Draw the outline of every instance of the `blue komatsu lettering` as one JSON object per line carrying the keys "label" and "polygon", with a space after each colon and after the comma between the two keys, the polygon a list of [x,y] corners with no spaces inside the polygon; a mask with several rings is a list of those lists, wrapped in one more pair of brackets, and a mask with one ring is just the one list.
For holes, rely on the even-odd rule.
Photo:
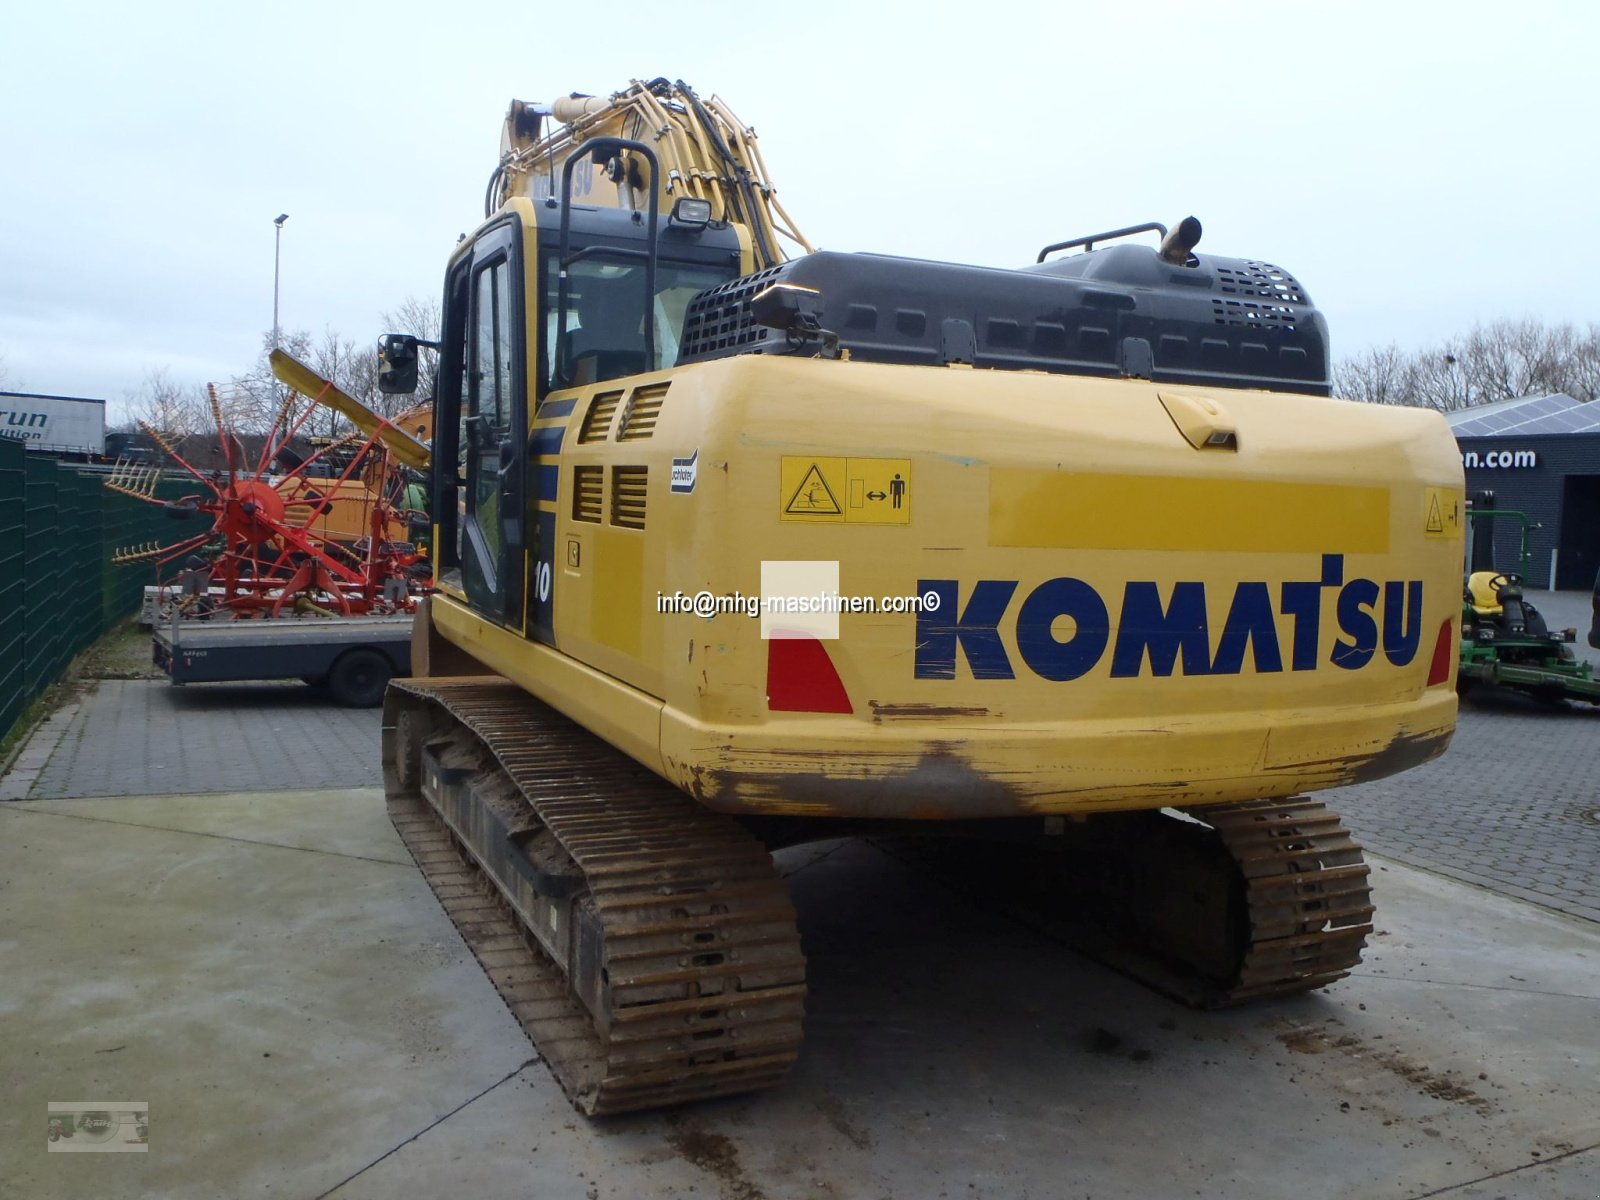
{"label": "blue komatsu lettering", "polygon": [[1383,647],[1388,661],[1395,666],[1406,666],[1413,660],[1419,647],[1423,586],[1421,579],[1407,582],[1387,581],[1384,585]]}
{"label": "blue komatsu lettering", "polygon": [[1018,585],[1017,581],[979,580],[965,609],[958,618],[959,586],[956,580],[920,580],[917,586],[918,594],[936,593],[941,601],[936,612],[919,611],[917,618],[914,677],[921,679],[954,679],[956,675],[956,651],[959,644],[976,679],[1013,679],[1014,674],[997,628]]}
{"label": "blue komatsu lettering", "polygon": [[[1082,677],[1101,660],[1109,639],[1109,615],[1103,600],[1089,584],[1074,578],[1055,578],[1039,586],[1025,600],[1019,613],[1016,627],[1018,650],[1026,664],[1037,674],[1051,681],[1070,681]],[[1053,632],[1054,621],[1063,616],[1071,618],[1077,627],[1066,641],[1057,640]]]}
{"label": "blue komatsu lettering", "polygon": [[1321,598],[1323,586],[1320,582],[1284,582],[1280,592],[1280,611],[1294,618],[1291,653],[1292,670],[1297,671],[1314,670],[1317,665],[1320,635]]}
{"label": "blue komatsu lettering", "polygon": [[1163,610],[1158,583],[1141,581],[1127,583],[1111,669],[1112,677],[1134,677],[1140,674],[1147,648],[1152,675],[1171,676],[1181,651],[1184,675],[1204,675],[1210,672],[1210,644],[1204,583],[1191,581],[1175,583],[1169,605]]}
{"label": "blue komatsu lettering", "polygon": [[1265,582],[1242,582],[1237,586],[1215,658],[1210,669],[1213,674],[1237,674],[1241,671],[1247,643],[1252,647],[1255,672],[1282,672],[1283,664],[1270,592]]}
{"label": "blue komatsu lettering", "polygon": [[1378,633],[1377,623],[1369,609],[1375,609],[1380,593],[1379,585],[1371,579],[1358,578],[1347,583],[1340,592],[1337,604],[1337,618],[1340,629],[1349,640],[1341,639],[1335,642],[1330,659],[1333,664],[1344,669],[1353,670],[1363,667],[1371,660],[1377,647]]}
{"label": "blue komatsu lettering", "polygon": [[[1237,582],[1213,655],[1205,583],[1198,581],[1176,582],[1165,600],[1161,582],[1127,581],[1116,621],[1102,595],[1086,580],[1066,576],[1045,580],[1026,594],[1014,621],[1015,648],[1028,668],[1041,678],[1062,683],[1080,679],[1099,668],[1111,646],[1110,677],[1132,679],[1148,671],[1154,677],[1187,676],[1240,675],[1248,658],[1255,674],[1284,672],[1286,651],[1292,671],[1314,671],[1323,661],[1343,670],[1359,670],[1374,660],[1380,644],[1388,664],[1403,668],[1413,663],[1420,649],[1424,599],[1423,580],[1345,579],[1344,555],[1322,555],[1320,578],[1275,583],[1251,580]],[[1000,629],[1020,584],[1015,580],[978,580],[963,608],[958,580],[920,580],[918,593],[937,595],[939,607],[917,613],[914,673],[917,679],[954,680],[961,652],[975,680],[1011,680],[1016,676]],[[1330,591],[1338,635],[1329,648],[1322,638],[1322,607]],[[1292,629],[1278,627],[1280,615],[1292,619]]]}

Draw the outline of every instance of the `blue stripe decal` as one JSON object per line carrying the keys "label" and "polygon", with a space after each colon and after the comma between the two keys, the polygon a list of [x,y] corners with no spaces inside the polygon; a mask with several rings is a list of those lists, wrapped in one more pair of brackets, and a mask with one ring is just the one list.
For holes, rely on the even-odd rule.
{"label": "blue stripe decal", "polygon": [[557,499],[559,484],[559,467],[555,465],[548,465],[540,464],[538,468],[539,500],[553,502]]}
{"label": "blue stripe decal", "polygon": [[559,400],[548,400],[539,405],[535,415],[536,419],[543,419],[549,417],[563,417],[568,416],[573,412],[577,402],[576,396]]}
{"label": "blue stripe decal", "polygon": [[530,450],[535,457],[553,456],[559,454],[566,430],[566,425],[556,427],[537,429],[532,434]]}

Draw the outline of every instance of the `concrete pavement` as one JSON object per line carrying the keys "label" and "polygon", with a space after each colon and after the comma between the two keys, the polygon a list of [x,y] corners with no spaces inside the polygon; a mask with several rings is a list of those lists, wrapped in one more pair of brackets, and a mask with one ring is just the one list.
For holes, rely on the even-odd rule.
{"label": "concrete pavement", "polygon": [[[106,681],[34,738],[0,788],[25,800],[0,805],[0,1197],[716,1197],[726,1200],[907,1197],[1558,1198],[1600,1195],[1600,925],[1552,910],[1592,903],[1597,847],[1566,812],[1587,802],[1599,713],[1467,707],[1455,747],[1436,765],[1332,798],[1372,846],[1432,870],[1374,857],[1379,929],[1357,974],[1321,994],[1220,1015],[1188,1012],[1067,951],[998,910],[953,893],[862,842],[833,843],[785,852],[809,961],[807,1047],[784,1090],[663,1113],[593,1123],[575,1115],[434,902],[389,825],[376,787],[376,713],[338,709],[298,687],[175,689],[161,682]],[[46,1154],[42,1133],[49,1100],[145,1099],[152,1124],[147,1155]],[[1573,869],[1535,890],[1564,849]]]}
{"label": "concrete pavement", "polygon": [[[1187,1012],[854,841],[786,852],[811,967],[807,1049],[786,1089],[672,1112],[590,1123],[573,1113],[405,858],[373,788],[331,792],[32,801],[0,806],[0,978],[0,1176],[17,1196],[656,1197],[1143,1197],[1576,1196],[1600,1194],[1600,928],[1394,864],[1378,864],[1380,931],[1359,975],[1318,996],[1218,1015]],[[148,1155],[46,1155],[42,1138],[46,1102],[108,1095],[151,1103]]]}

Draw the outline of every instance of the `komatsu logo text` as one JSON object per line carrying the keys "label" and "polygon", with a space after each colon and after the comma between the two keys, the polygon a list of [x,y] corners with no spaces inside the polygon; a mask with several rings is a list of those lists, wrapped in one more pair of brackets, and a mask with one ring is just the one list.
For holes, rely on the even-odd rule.
{"label": "komatsu logo text", "polygon": [[[1014,614],[1016,652],[1032,673],[1052,681],[1073,681],[1091,672],[1110,654],[1110,677],[1240,674],[1248,658],[1254,673],[1314,670],[1326,665],[1346,670],[1365,668],[1381,650],[1386,662],[1401,668],[1412,662],[1419,648],[1423,602],[1422,580],[1344,579],[1344,555],[1323,555],[1320,579],[1282,582],[1243,581],[1236,584],[1224,608],[1204,582],[1126,582],[1115,624],[1106,599],[1090,584],[1073,576],[1049,579],[1030,590]],[[1016,673],[1000,632],[1020,583],[1014,580],[978,580],[964,598],[958,580],[923,580],[917,590],[940,595],[938,609],[918,613],[914,673],[922,679],[955,679],[959,646],[975,679],[1013,679]],[[1335,594],[1332,628],[1323,630],[1323,592]],[[1214,615],[1222,620],[1213,651]]]}

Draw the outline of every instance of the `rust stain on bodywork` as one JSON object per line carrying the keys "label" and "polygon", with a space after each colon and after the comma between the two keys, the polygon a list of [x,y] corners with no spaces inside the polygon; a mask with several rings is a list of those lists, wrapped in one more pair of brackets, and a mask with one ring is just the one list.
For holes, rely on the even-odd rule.
{"label": "rust stain on bodywork", "polygon": [[1454,730],[1450,729],[1419,734],[1403,732],[1375,751],[1341,755],[1328,758],[1273,764],[1273,770],[1279,772],[1325,772],[1329,780],[1328,786],[1342,786],[1376,781],[1420,765],[1442,754],[1451,742]]}
{"label": "rust stain on bodywork", "polygon": [[871,699],[868,703],[872,711],[875,723],[880,723],[885,719],[920,720],[940,720],[952,718],[983,718],[989,715],[990,710],[985,707],[965,707],[915,703],[887,704]]}
{"label": "rust stain on bodywork", "polygon": [[998,777],[978,771],[951,743],[939,741],[920,754],[859,761],[848,755],[803,755],[805,770],[694,767],[687,787],[693,797],[710,808],[732,813],[832,814],[871,818],[939,820],[1015,814],[1026,810],[1024,793]]}
{"label": "rust stain on bodywork", "polygon": [[1359,763],[1353,764],[1348,783],[1368,782],[1396,774],[1431,760],[1444,753],[1453,737],[1453,729],[1422,734],[1403,733],[1397,736],[1382,750]]}

